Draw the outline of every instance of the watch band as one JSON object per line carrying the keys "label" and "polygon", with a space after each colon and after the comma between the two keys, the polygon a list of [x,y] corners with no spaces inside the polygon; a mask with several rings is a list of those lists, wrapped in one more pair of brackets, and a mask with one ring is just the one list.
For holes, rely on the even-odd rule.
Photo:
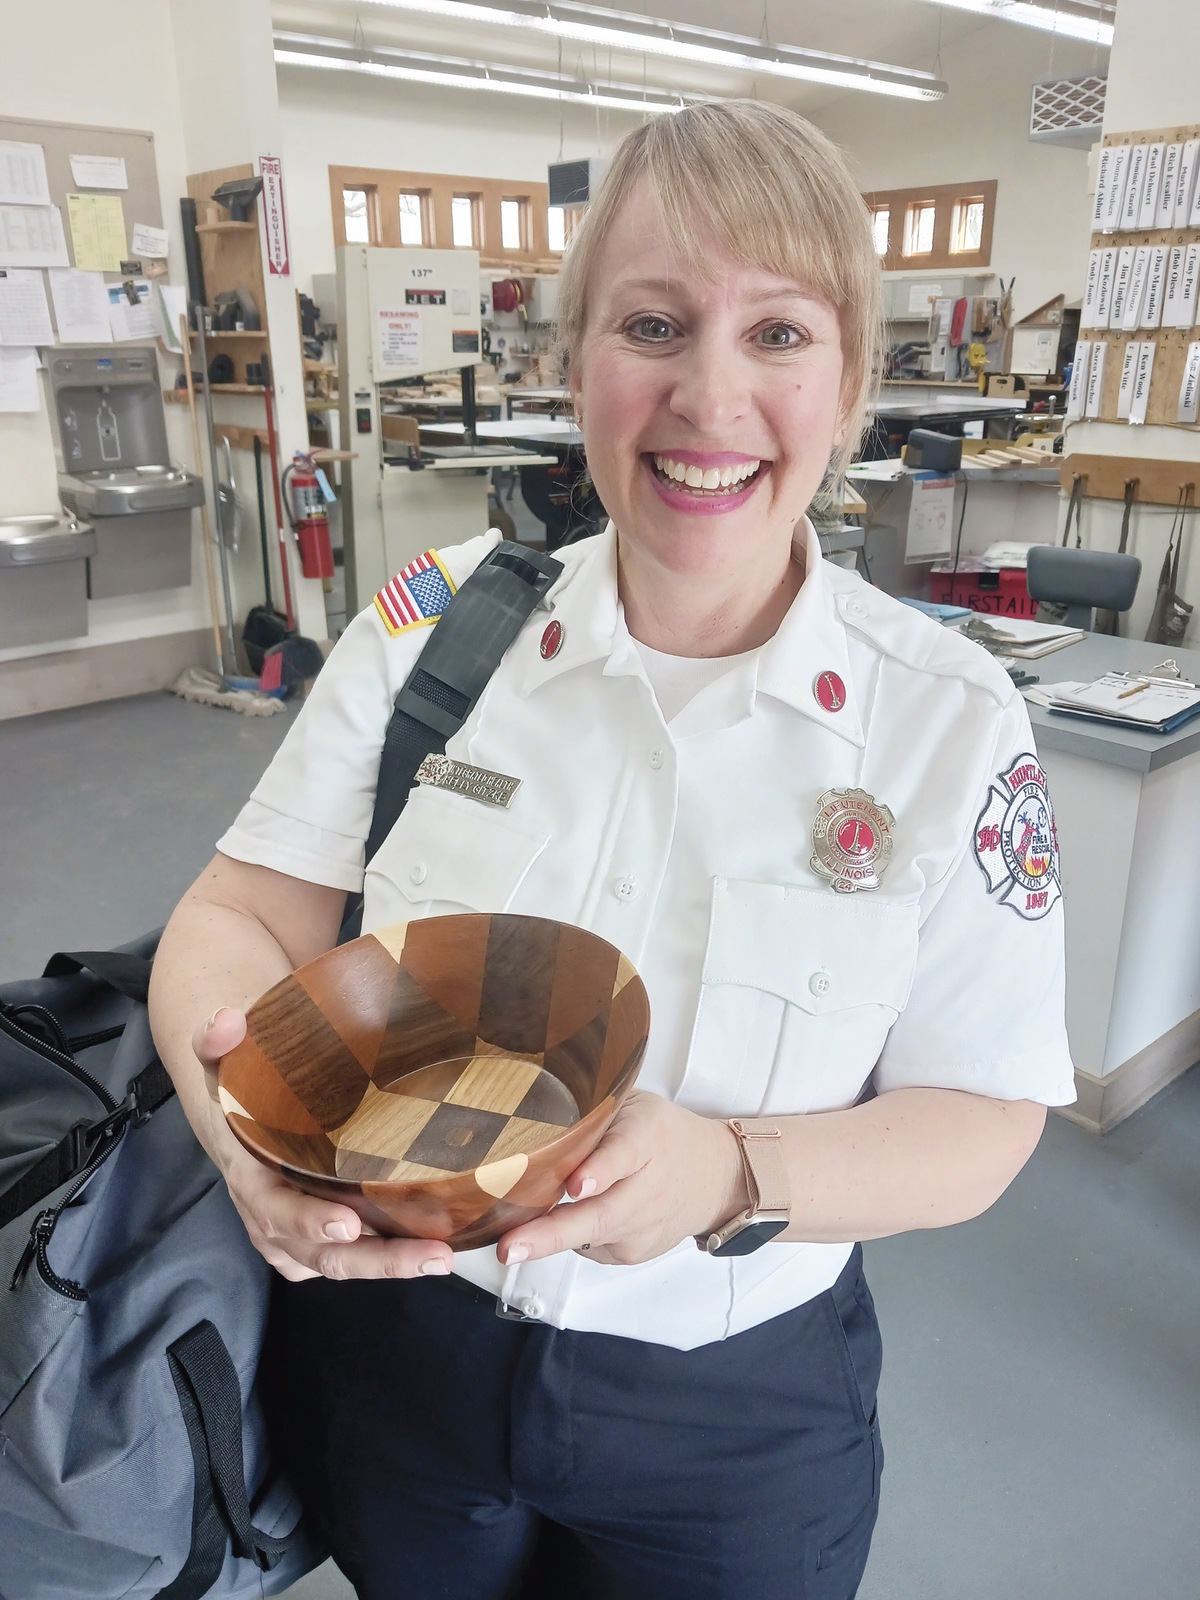
{"label": "watch band", "polygon": [[782,1151],[782,1135],[778,1124],[770,1119],[751,1119],[733,1118],[727,1124],[738,1140],[749,1191],[751,1211],[790,1211],[790,1192]]}

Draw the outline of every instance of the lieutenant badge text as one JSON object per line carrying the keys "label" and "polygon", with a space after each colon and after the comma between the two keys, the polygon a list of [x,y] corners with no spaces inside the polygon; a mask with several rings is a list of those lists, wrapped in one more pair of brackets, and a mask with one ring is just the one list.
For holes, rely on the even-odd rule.
{"label": "lieutenant badge text", "polygon": [[995,779],[988,792],[988,800],[977,821],[975,835],[975,854],[992,894],[1026,919],[1036,920],[1046,915],[1061,896],[1057,835],[1044,771],[1034,755],[1024,754]]}
{"label": "lieutenant badge text", "polygon": [[522,780],[461,762],[439,754],[431,754],[425,758],[418,769],[416,776],[419,783],[445,789],[493,806],[508,808]]}
{"label": "lieutenant badge text", "polygon": [[834,889],[843,893],[876,889],[892,854],[892,831],[896,821],[890,810],[861,789],[830,790],[820,797],[813,827],[813,854],[809,865],[815,873],[830,880]]}

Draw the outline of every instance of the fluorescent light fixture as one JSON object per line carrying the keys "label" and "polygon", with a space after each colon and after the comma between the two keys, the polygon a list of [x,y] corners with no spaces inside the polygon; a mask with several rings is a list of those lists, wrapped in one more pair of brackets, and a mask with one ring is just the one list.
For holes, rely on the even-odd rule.
{"label": "fluorescent light fixture", "polygon": [[787,45],[766,44],[759,39],[586,4],[581,0],[506,0],[500,5],[481,0],[365,0],[369,4],[476,25],[506,26],[607,48],[667,57],[731,70],[774,75],[831,86],[924,101],[942,100],[948,86],[929,73]]}
{"label": "fluorescent light fixture", "polygon": [[274,55],[276,63],[311,68],[345,71],[392,79],[520,96],[642,113],[677,112],[690,98],[603,80],[586,83],[566,75],[508,67],[500,68],[482,62],[382,47],[366,51],[336,39],[276,32]]}
{"label": "fluorescent light fixture", "polygon": [[1039,4],[1032,0],[929,0],[934,3],[1000,20],[1010,21],[1059,35],[1111,47],[1114,30],[1115,5],[1102,0],[1068,0],[1065,5],[1056,0],[1042,0]]}

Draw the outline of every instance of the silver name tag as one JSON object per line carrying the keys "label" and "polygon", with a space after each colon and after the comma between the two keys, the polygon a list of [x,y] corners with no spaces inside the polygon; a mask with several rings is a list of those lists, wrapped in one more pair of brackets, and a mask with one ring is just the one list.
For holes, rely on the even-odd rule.
{"label": "silver name tag", "polygon": [[415,775],[419,783],[442,788],[492,806],[508,808],[522,780],[452,759],[444,755],[433,754],[425,758]]}

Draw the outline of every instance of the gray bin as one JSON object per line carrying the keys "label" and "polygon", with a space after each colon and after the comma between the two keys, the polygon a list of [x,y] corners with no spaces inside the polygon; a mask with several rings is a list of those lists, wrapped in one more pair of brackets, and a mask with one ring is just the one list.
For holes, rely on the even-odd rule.
{"label": "gray bin", "polygon": [[92,526],[71,517],[51,515],[0,517],[0,650],[83,637],[87,632],[87,562],[97,548]]}

